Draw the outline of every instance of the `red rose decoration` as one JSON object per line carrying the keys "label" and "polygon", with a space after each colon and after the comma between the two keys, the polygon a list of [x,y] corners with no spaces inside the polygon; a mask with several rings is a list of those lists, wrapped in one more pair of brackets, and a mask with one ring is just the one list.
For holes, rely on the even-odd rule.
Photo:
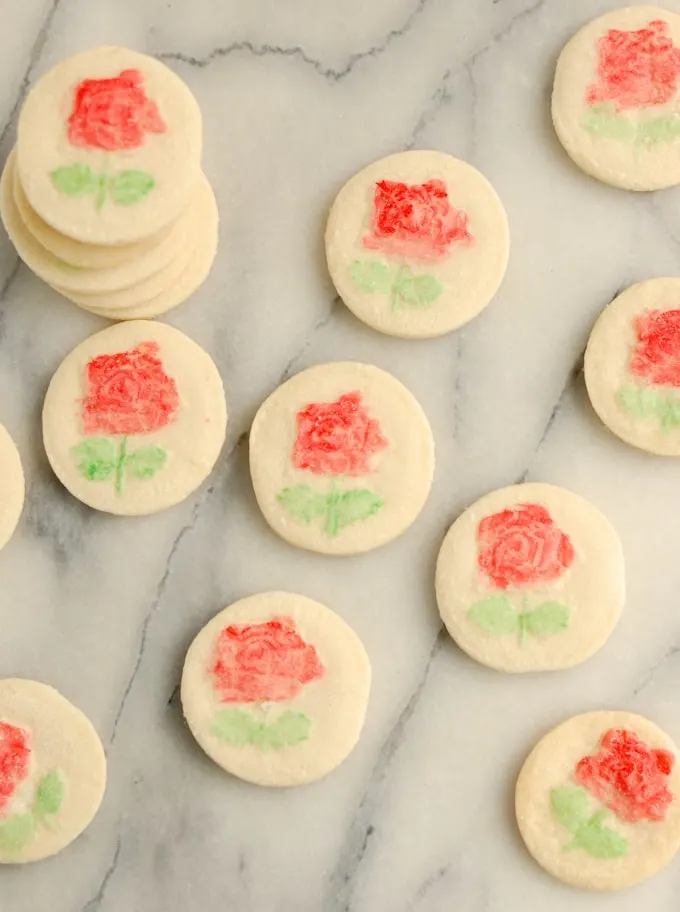
{"label": "red rose decoration", "polygon": [[667,779],[673,768],[676,759],[671,752],[664,750],[650,750],[633,732],[613,728],[602,737],[602,748],[597,754],[583,758],[576,767],[575,778],[622,820],[628,823],[634,823],[641,820],[662,821],[673,797],[667,785]]}
{"label": "red rose decoration", "polygon": [[653,384],[662,384],[680,388],[680,310],[669,310],[665,311],[650,311],[637,317],[634,324],[637,336],[637,343],[631,359],[630,369],[633,374],[644,379]]}
{"label": "red rose decoration", "polygon": [[78,85],[75,91],[74,108],[68,120],[68,134],[70,142],[75,146],[112,151],[137,148],[143,145],[146,133],[163,133],[167,129],[155,102],[147,98],[143,86],[143,74],[137,70],[124,70],[116,77],[105,79],[86,79]]}
{"label": "red rose decoration", "polygon": [[323,676],[325,669],[314,647],[304,642],[297,632],[293,618],[279,617],[265,623],[229,626],[222,631],[217,642],[217,657],[211,671],[222,702],[278,702],[292,699],[298,695],[304,685]]}
{"label": "red rose decoration", "polygon": [[295,468],[307,470],[320,475],[342,475],[359,476],[372,472],[370,461],[373,454],[387,447],[387,440],[382,436],[379,422],[369,417],[368,413],[361,403],[361,394],[357,391],[340,396],[337,401],[328,403],[312,403],[297,414],[298,433],[293,454]]}
{"label": "red rose decoration", "polygon": [[680,77],[680,49],[676,48],[668,34],[668,24],[661,20],[650,21],[646,28],[630,31],[610,30],[599,41],[598,83],[589,87],[586,94],[586,101],[590,104],[602,102],[613,102],[618,110],[632,109],[669,103],[676,94]]}
{"label": "red rose decoration", "polygon": [[496,587],[503,589],[513,586],[530,586],[556,581],[573,563],[575,555],[570,539],[555,524],[546,509],[536,504],[522,504],[513,509],[507,509],[483,519],[478,526],[478,562],[481,569],[493,582]]}
{"label": "red rose decoration", "polygon": [[30,755],[31,751],[28,746],[29,734],[24,730],[5,722],[0,721],[0,817],[5,806],[9,801],[17,787],[29,774]]}
{"label": "red rose decoration", "polygon": [[155,342],[146,342],[127,352],[100,355],[89,362],[86,369],[89,392],[83,403],[84,432],[88,435],[100,433],[118,435],[142,434],[160,430],[173,420],[180,403],[175,381],[165,373],[162,363],[158,357],[159,345]]}
{"label": "red rose decoration", "polygon": [[376,183],[374,197],[374,211],[371,233],[362,239],[365,248],[382,251],[385,255],[425,260],[442,258],[448,254],[450,246],[456,242],[472,243],[473,239],[468,229],[468,218],[465,212],[452,208],[444,181],[434,179],[419,185],[410,185],[400,182],[384,180]]}

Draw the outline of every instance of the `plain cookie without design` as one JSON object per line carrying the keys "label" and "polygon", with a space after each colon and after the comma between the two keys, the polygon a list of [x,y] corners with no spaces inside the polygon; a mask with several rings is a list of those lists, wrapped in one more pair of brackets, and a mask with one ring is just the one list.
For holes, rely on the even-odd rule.
{"label": "plain cookie without design", "polygon": [[25,493],[25,484],[23,471],[19,453],[14,442],[4,426],[0,424],[0,550],[6,545],[16,528],[23,508]]}

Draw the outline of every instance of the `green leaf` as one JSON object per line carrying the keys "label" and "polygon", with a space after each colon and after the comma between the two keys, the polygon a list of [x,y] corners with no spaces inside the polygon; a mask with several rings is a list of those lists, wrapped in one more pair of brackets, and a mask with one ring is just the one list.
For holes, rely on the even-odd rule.
{"label": "green leaf", "polygon": [[115,175],[110,181],[110,190],[114,202],[120,205],[130,205],[138,202],[148,195],[155,186],[155,179],[148,172],[136,170],[126,170]]}
{"label": "green leaf", "polygon": [[305,713],[288,711],[282,714],[276,721],[269,725],[260,725],[253,743],[265,750],[278,750],[298,744],[308,739],[311,728],[311,720]]}
{"label": "green leaf", "polygon": [[533,636],[544,637],[556,635],[569,627],[570,621],[570,609],[565,605],[555,602],[546,602],[541,604],[534,610],[524,615],[526,627]]}
{"label": "green leaf", "polygon": [[663,431],[669,431],[680,425],[680,400],[676,399],[671,393],[667,396],[658,396],[658,400],[657,413],[661,421]]}
{"label": "green leaf", "polygon": [[325,496],[318,493],[308,485],[302,484],[296,486],[284,488],[277,496],[277,500],[290,515],[303,522],[308,523],[315,519],[326,515],[327,501]]}
{"label": "green leaf", "polygon": [[383,506],[384,502],[380,496],[367,489],[354,489],[338,495],[329,495],[333,500],[332,508],[336,513],[338,529],[367,519],[374,515]]}
{"label": "green leaf", "polygon": [[167,460],[167,454],[161,447],[150,447],[141,449],[125,457],[125,465],[128,472],[138,479],[145,479],[153,477],[165,464]]}
{"label": "green leaf", "polygon": [[588,819],[588,800],[587,793],[581,788],[556,788],[551,791],[551,805],[554,812],[561,825],[565,827],[569,832],[576,834]]}
{"label": "green leaf", "polygon": [[59,773],[55,771],[45,776],[39,783],[36,795],[36,802],[35,809],[40,816],[45,815],[56,814],[60,809],[64,796],[64,783]]}
{"label": "green leaf", "polygon": [[647,146],[652,146],[663,143],[670,143],[680,138],[680,117],[672,115],[659,117],[645,123],[641,123],[638,128],[638,142]]}
{"label": "green leaf", "polygon": [[584,128],[594,136],[600,138],[612,139],[624,142],[634,142],[637,136],[637,127],[627,116],[617,113],[610,105],[596,105],[589,108],[584,123]]}
{"label": "green leaf", "polygon": [[51,178],[56,188],[67,195],[74,196],[92,194],[97,190],[99,182],[89,165],[80,164],[73,165],[59,168],[51,172]]}
{"label": "green leaf", "polygon": [[35,827],[35,820],[33,814],[27,813],[22,815],[18,815],[8,818],[0,827],[0,850],[9,851],[17,851],[24,847],[32,837]]}
{"label": "green leaf", "polygon": [[567,850],[582,849],[592,856],[599,859],[611,859],[620,857],[628,852],[628,841],[613,830],[601,826],[600,821],[595,819],[600,815],[595,815],[592,819],[578,830],[572,843],[565,847]]}
{"label": "green leaf", "polygon": [[350,266],[350,273],[355,284],[363,290],[372,293],[389,293],[392,283],[392,274],[390,268],[384,263],[377,261],[363,261],[354,260]]}
{"label": "green leaf", "polygon": [[106,437],[92,437],[86,439],[81,443],[73,447],[71,451],[77,462],[80,473],[90,481],[104,481],[116,470],[117,452],[114,443]]}
{"label": "green leaf", "polygon": [[212,732],[218,737],[237,747],[242,747],[251,743],[255,732],[258,726],[254,719],[248,712],[237,709],[220,711],[216,717]]}
{"label": "green leaf", "polygon": [[519,616],[513,608],[509,598],[503,594],[489,597],[472,606],[468,613],[469,618],[488,633],[495,636],[512,634],[516,634],[519,629]]}
{"label": "green leaf", "polygon": [[420,306],[431,304],[442,293],[443,285],[431,275],[409,275],[399,281],[393,293],[409,305]]}

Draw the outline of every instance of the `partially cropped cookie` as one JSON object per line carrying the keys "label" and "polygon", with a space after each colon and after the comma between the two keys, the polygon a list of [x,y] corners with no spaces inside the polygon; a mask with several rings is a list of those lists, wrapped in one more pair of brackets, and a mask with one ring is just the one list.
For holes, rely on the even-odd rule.
{"label": "partially cropped cookie", "polygon": [[85,715],[52,688],[38,682],[21,679],[0,679],[0,864],[22,863],[40,860],[58,853],[79,836],[93,820],[102,800],[106,783],[106,759],[100,739]]}
{"label": "partially cropped cookie", "polygon": [[14,442],[4,426],[0,424],[0,549],[6,545],[14,532],[22,512],[25,494],[25,486],[23,470],[19,453]]}
{"label": "partially cropped cookie", "polygon": [[218,457],[226,435],[226,403],[220,375],[210,356],[183,333],[164,324],[139,320],[113,326],[85,340],[65,358],[50,382],[43,409],[43,436],[48,459],[61,482],[73,495],[95,509],[123,515],[137,515],[157,512],[184,500],[208,477]]}
{"label": "partially cropped cookie", "polygon": [[386,334],[410,338],[427,338],[442,335],[467,323],[489,303],[499,288],[506,269],[509,250],[509,229],[503,205],[490,183],[473,166],[439,151],[410,151],[389,156],[365,168],[345,184],[334,201],[327,224],[325,240],[328,269],[341,298],[360,320]]}
{"label": "partially cropped cookie", "polygon": [[434,468],[434,443],[428,420],[413,395],[396,378],[372,365],[350,362],[332,362],[307,369],[280,386],[257,411],[250,435],[250,470],[259,507],[273,530],[291,544],[320,553],[341,555],[359,553],[384,545],[405,531],[416,520],[429,494]]}
{"label": "partially cropped cookie", "polygon": [[669,736],[649,720],[629,712],[603,711],[576,716],[553,730],[538,743],[522,767],[516,787],[516,813],[520,832],[531,854],[546,871],[565,883],[588,890],[620,890],[645,880],[670,863],[680,846],[680,770],[678,766],[678,749]]}
{"label": "partially cropped cookie", "polygon": [[327,775],[345,759],[357,742],[364,723],[371,678],[369,659],[359,637],[333,611],[310,599],[286,592],[268,592],[238,601],[213,618],[196,637],[187,654],[181,684],[182,706],[188,725],[203,750],[223,769],[241,778],[264,786],[289,786],[305,784]]}
{"label": "partially cropped cookie", "polygon": [[567,152],[579,167],[592,176],[620,188],[642,191],[668,187],[680,183],[680,114],[678,110],[678,91],[680,87],[680,15],[659,7],[640,5],[611,11],[584,26],[566,45],[558,60],[552,99],[552,114],[556,131]]}
{"label": "partially cropped cookie", "polygon": [[483,497],[464,512],[448,531],[439,555],[436,572],[436,591],[440,612],[448,630],[459,646],[478,662],[504,672],[530,672],[567,668],[585,661],[606,642],[620,617],[625,595],[624,564],[621,543],[609,522],[592,504],[572,492],[550,485],[533,483],[504,488]]}

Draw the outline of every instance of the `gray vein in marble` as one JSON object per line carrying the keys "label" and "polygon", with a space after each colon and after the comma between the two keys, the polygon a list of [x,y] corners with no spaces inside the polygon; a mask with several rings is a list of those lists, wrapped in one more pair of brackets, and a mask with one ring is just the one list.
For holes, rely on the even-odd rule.
{"label": "gray vein in marble", "polygon": [[342,303],[340,296],[335,296],[332,300],[326,314],[320,318],[314,325],[295,354],[290,358],[279,377],[278,384],[281,384],[291,376],[300,360],[313,342],[315,334],[320,330],[327,326],[334,316],[337,306]]}
{"label": "gray vein in marble", "polygon": [[[21,261],[17,256],[12,267],[4,282],[0,288],[0,306],[8,293],[18,274],[21,262]],[[4,337],[6,312],[4,310],[0,310],[0,340]]]}
{"label": "gray vein in marble", "polygon": [[641,693],[649,687],[653,682],[658,672],[672,659],[680,653],[680,645],[674,645],[668,649],[662,657],[649,669],[645,672],[640,681],[633,691],[633,696],[637,697]]}
{"label": "gray vein in marble", "polygon": [[430,892],[434,886],[438,883],[448,874],[451,869],[451,864],[441,866],[425,879],[423,881],[418,888],[413,900],[408,907],[408,912],[414,912]]}
{"label": "gray vein in marble", "polygon": [[417,142],[420,136],[435,118],[439,112],[451,99],[451,95],[448,88],[448,83],[452,75],[452,71],[450,68],[445,70],[435,91],[431,96],[428,103],[416,124],[409,140],[404,147],[405,150],[410,150],[416,147]]}
{"label": "gray vein in marble", "polygon": [[97,892],[83,907],[82,912],[95,912],[100,906],[104,896],[107,886],[117,867],[121,851],[121,840],[119,836],[116,843],[116,848],[111,862],[106,872]]}

